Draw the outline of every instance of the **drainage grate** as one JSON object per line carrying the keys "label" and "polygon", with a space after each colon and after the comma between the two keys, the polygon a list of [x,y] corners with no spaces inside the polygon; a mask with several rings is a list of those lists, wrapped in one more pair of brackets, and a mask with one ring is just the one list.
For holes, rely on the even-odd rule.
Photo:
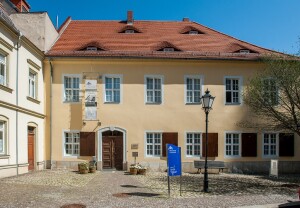
{"label": "drainage grate", "polygon": [[131,196],[126,193],[117,193],[112,195],[115,197],[122,198],[126,198]]}
{"label": "drainage grate", "polygon": [[61,208],[86,208],[86,205],[80,204],[68,204],[61,206]]}

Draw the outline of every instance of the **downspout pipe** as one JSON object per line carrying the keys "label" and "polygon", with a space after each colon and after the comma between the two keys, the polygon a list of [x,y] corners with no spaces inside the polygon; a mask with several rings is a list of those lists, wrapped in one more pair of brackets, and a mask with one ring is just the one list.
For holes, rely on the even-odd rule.
{"label": "downspout pipe", "polygon": [[[18,100],[19,92],[19,50],[21,46],[21,37],[24,35],[20,32],[19,31],[17,45],[16,51],[17,49],[16,66],[16,106],[19,106],[19,98]],[[16,110],[16,165],[17,177],[19,174],[19,140],[18,135],[19,127],[18,129],[19,117],[18,119],[19,113],[17,108]]]}
{"label": "downspout pipe", "polygon": [[52,154],[53,156],[52,151],[52,92],[53,88],[52,90],[53,78],[53,66],[52,61],[53,60],[49,59],[50,69],[50,130],[49,134],[50,138],[50,168],[52,171],[52,159],[53,161]]}

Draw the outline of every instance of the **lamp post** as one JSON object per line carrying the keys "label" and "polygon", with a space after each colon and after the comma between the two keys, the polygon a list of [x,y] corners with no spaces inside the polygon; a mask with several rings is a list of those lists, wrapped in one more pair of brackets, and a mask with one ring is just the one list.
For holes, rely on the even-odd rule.
{"label": "lamp post", "polygon": [[202,96],[202,107],[206,115],[206,133],[205,150],[205,164],[204,169],[205,167],[204,178],[204,182],[203,187],[204,185],[203,191],[205,192],[209,192],[208,189],[208,175],[207,168],[208,168],[207,164],[208,146],[208,116],[209,112],[212,108],[213,100],[214,102],[215,97],[212,97],[209,93],[211,92],[207,89],[205,92],[205,95]]}

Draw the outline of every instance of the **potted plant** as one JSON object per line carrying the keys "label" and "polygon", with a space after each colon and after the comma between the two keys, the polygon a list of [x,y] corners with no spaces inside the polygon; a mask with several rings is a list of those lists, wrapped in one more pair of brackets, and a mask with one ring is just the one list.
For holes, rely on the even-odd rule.
{"label": "potted plant", "polygon": [[138,174],[145,175],[146,173],[147,168],[139,164],[138,165]]}
{"label": "potted plant", "polygon": [[138,165],[134,164],[130,165],[130,169],[129,167],[130,171],[130,174],[133,175],[137,175],[138,171]]}
{"label": "potted plant", "polygon": [[83,163],[79,163],[78,166],[78,170],[80,174],[87,174],[89,171],[89,166],[87,162],[81,162]]}
{"label": "potted plant", "polygon": [[96,171],[96,161],[92,160],[94,161],[90,161],[89,164],[89,172],[91,173],[95,173]]}

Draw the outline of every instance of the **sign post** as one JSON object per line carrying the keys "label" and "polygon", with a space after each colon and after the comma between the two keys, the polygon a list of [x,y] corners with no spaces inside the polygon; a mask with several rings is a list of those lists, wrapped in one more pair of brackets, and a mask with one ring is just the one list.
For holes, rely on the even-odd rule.
{"label": "sign post", "polygon": [[170,198],[170,179],[169,177],[178,176],[180,176],[180,197],[181,195],[181,177],[182,173],[181,168],[181,148],[177,146],[170,144],[166,144],[167,160],[168,172],[168,193]]}

